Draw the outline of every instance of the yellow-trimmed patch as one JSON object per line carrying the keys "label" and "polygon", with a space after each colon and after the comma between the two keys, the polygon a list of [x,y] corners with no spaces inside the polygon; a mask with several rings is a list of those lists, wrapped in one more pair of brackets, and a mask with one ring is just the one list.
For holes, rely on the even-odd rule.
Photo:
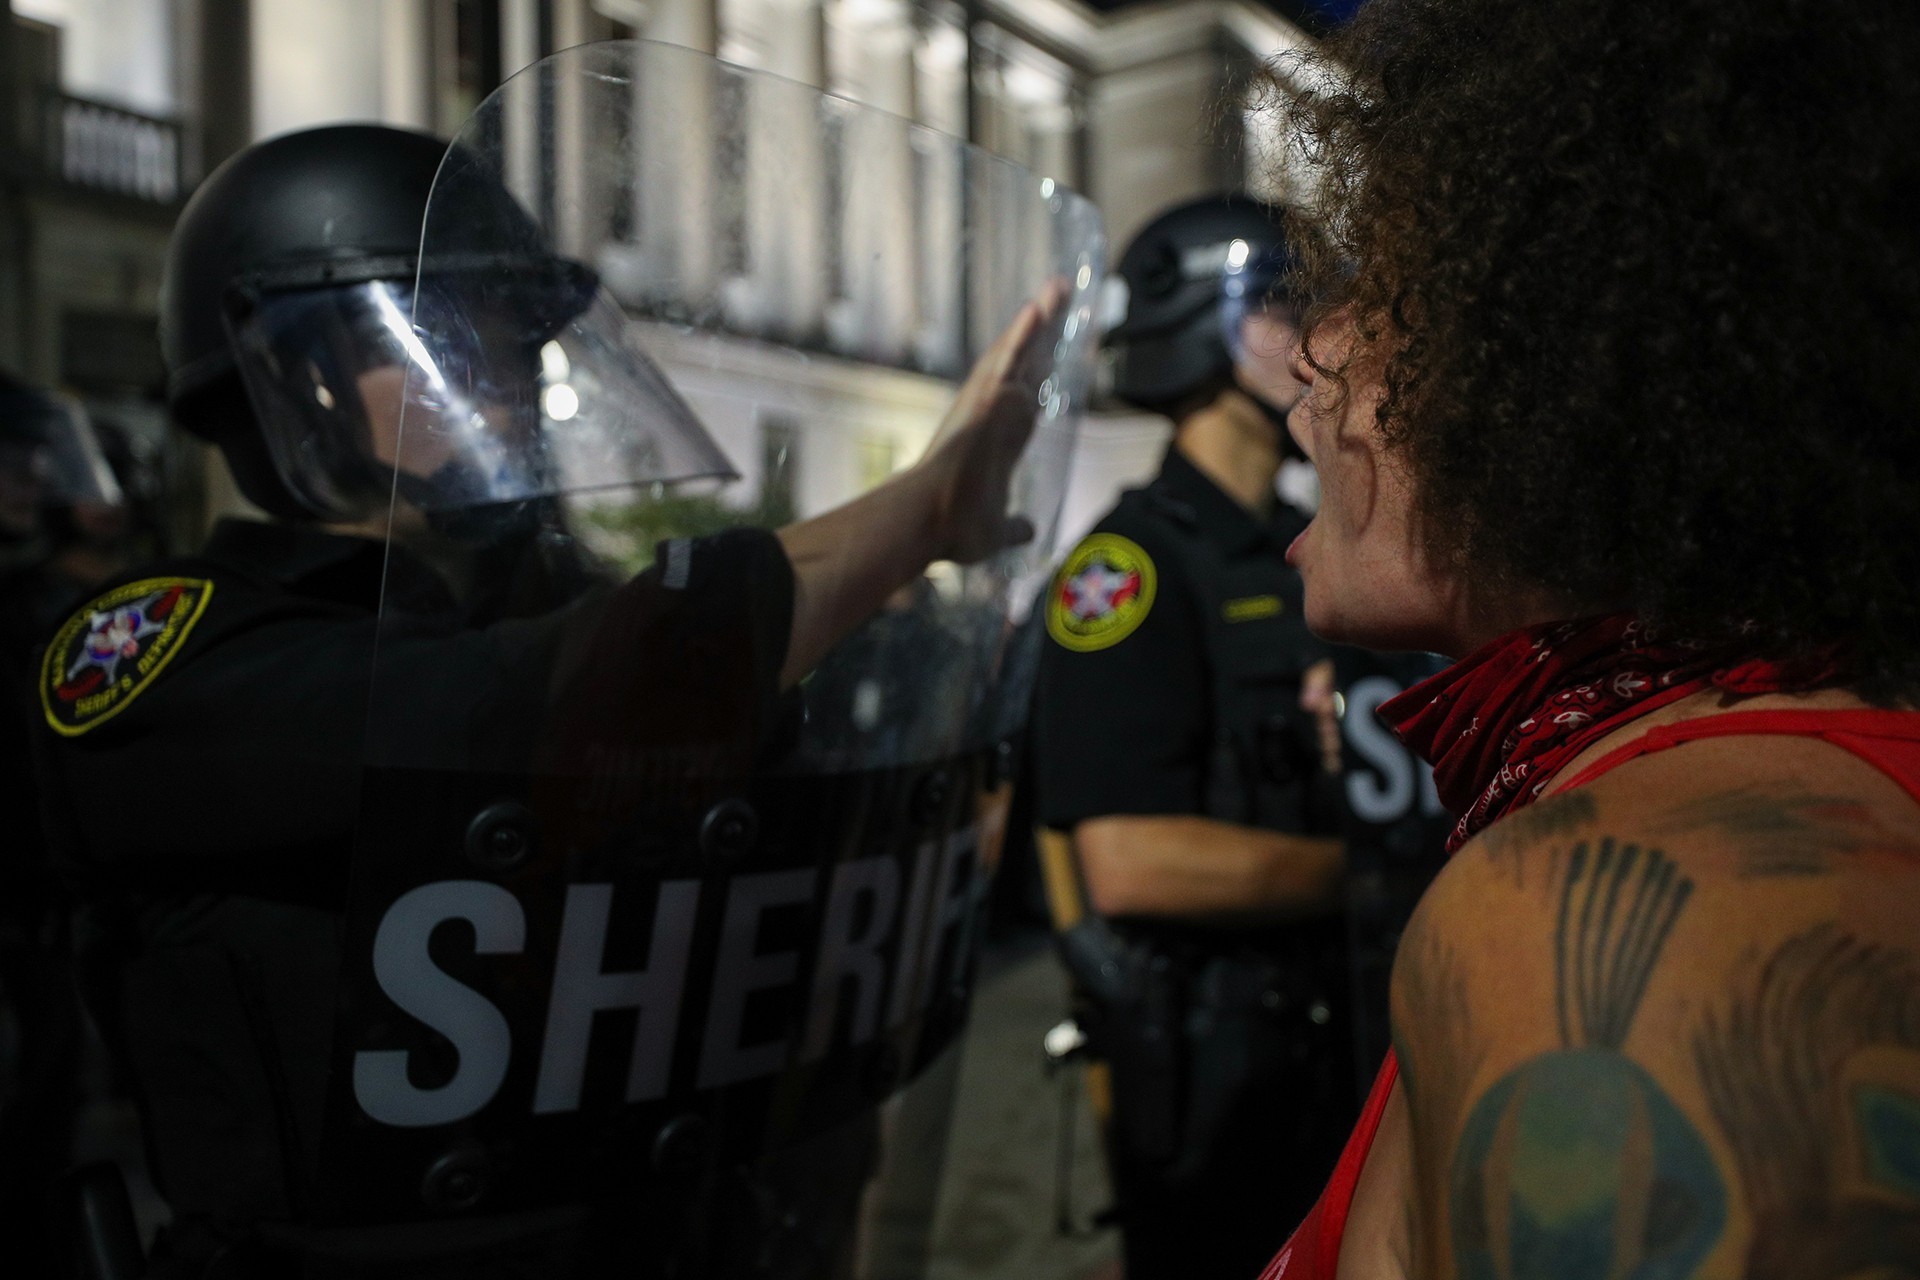
{"label": "yellow-trimmed patch", "polygon": [[1279,596],[1270,594],[1227,600],[1223,607],[1223,619],[1229,623],[1244,623],[1278,616],[1284,611],[1284,603]]}
{"label": "yellow-trimmed patch", "polygon": [[68,619],[46,649],[39,681],[42,706],[49,726],[68,737],[81,735],[115,716],[150,686],[181,648],[212,597],[212,581],[163,576],[129,583],[99,596]]}
{"label": "yellow-trimmed patch", "polygon": [[1157,587],[1157,572],[1151,559],[1139,545],[1116,534],[1094,534],[1080,543],[1059,570],[1049,594],[1047,621],[1049,634],[1061,645],[1076,652],[1098,651],[1118,643],[1141,625],[1151,609]]}

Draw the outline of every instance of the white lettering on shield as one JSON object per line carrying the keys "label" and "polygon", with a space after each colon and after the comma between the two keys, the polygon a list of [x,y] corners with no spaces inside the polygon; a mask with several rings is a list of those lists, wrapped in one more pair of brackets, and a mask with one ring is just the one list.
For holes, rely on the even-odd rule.
{"label": "white lettering on shield", "polygon": [[452,1123],[476,1113],[492,1099],[506,1075],[511,1053],[511,1030],[503,1013],[485,997],[439,970],[429,955],[428,942],[437,927],[457,918],[472,924],[478,954],[516,953],[524,947],[525,919],[520,903],[507,890],[486,881],[440,881],[415,888],[394,902],[378,926],[371,963],[378,983],[397,1007],[447,1038],[459,1055],[456,1070],[446,1084],[422,1089],[410,1080],[406,1050],[362,1051],[355,1056],[352,1079],[355,1096],[364,1113],[378,1122],[398,1127],[422,1127]]}
{"label": "white lettering on shield", "polygon": [[[876,1032],[887,974],[881,947],[890,934],[898,908],[900,876],[896,865],[891,859],[870,859],[840,864],[834,874],[814,972],[808,1029],[801,1057],[809,1063],[826,1057],[838,1018],[841,994],[848,980],[854,982],[857,994],[852,1017],[850,1044],[865,1044]],[[865,927],[855,936],[856,908],[863,897],[871,904]]]}
{"label": "white lettering on shield", "polygon": [[762,915],[771,908],[809,902],[818,873],[810,867],[796,870],[736,877],[731,884],[714,975],[697,1080],[699,1089],[718,1087],[776,1072],[784,1067],[789,1046],[783,1038],[745,1047],[739,1043],[747,1000],[753,992],[791,984],[798,972],[798,952],[786,951],[763,954],[757,950]]}
{"label": "white lettering on shield", "polygon": [[601,969],[613,892],[611,884],[574,884],[568,890],[534,1106],[535,1113],[577,1110],[584,1078],[593,1019],[601,1010],[634,1009],[638,1011],[626,1089],[626,1101],[637,1102],[665,1095],[694,926],[699,884],[693,880],[663,883],[654,916],[648,962],[643,970],[609,973]]}
{"label": "white lettering on shield", "polygon": [[[866,1044],[885,1026],[896,1029],[932,1001],[946,940],[968,920],[972,878],[965,873],[977,834],[968,829],[917,850],[911,887],[902,902],[900,866],[885,856],[839,864],[827,875],[812,867],[739,876],[729,881],[711,982],[694,1083],[701,1089],[724,1087],[826,1057],[844,1025],[848,1044]],[[351,1079],[358,1106],[375,1122],[402,1127],[440,1126],[467,1118],[491,1103],[504,1083],[513,1048],[511,1026],[492,1001],[434,965],[426,944],[440,924],[461,918],[473,925],[477,955],[518,953],[525,947],[525,912],[509,891],[485,881],[442,881],[414,888],[390,906],[375,935],[372,970],[381,988],[398,1009],[451,1041],[459,1063],[450,1081],[425,1089],[410,1080],[407,1049],[360,1050],[355,1056]],[[594,1020],[602,1011],[637,1011],[624,1095],[630,1103],[660,1098],[669,1092],[694,940],[701,885],[688,879],[660,885],[643,969],[608,972],[603,966],[616,886],[600,882],[570,885],[565,902],[531,1110],[540,1115],[580,1108]],[[798,950],[762,951],[762,923],[768,912],[812,903],[826,881],[805,1010],[793,1034],[743,1045],[751,997],[797,983],[802,955]],[[968,949],[957,939],[947,981],[963,978]]]}
{"label": "white lettering on shield", "polygon": [[1380,774],[1378,780],[1366,770],[1352,769],[1346,773],[1347,797],[1354,814],[1366,823],[1383,824],[1398,820],[1411,812],[1417,797],[1423,814],[1434,817],[1442,811],[1430,770],[1389,733],[1374,715],[1377,707],[1402,691],[1399,685],[1384,676],[1370,676],[1355,682],[1346,695],[1347,711],[1342,721],[1348,740],[1358,754]]}

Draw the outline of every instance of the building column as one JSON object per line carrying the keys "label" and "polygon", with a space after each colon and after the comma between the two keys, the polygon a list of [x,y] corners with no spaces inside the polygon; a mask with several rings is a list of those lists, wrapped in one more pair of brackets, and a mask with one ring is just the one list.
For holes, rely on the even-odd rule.
{"label": "building column", "polygon": [[180,37],[175,43],[176,82],[183,128],[182,180],[188,190],[213,168],[252,141],[252,95],[251,19],[249,0],[176,0],[174,13]]}
{"label": "building column", "polygon": [[914,33],[908,8],[896,0],[869,0],[845,30],[852,95],[877,110],[852,114],[842,148],[840,253],[843,296],[830,305],[829,337],[837,351],[883,364],[900,364],[911,353],[917,327],[918,273],[914,153],[911,122],[915,107]]}
{"label": "building column", "polygon": [[496,109],[502,114],[501,144],[505,151],[499,163],[509,189],[539,218],[543,210],[542,139],[543,115],[538,95],[529,91],[527,84],[511,87],[512,78],[541,57],[538,0],[500,0],[500,72],[504,93]]}
{"label": "building column", "polygon": [[1235,180],[1225,175],[1226,160],[1218,148],[1201,143],[1210,136],[1210,111],[1219,87],[1218,55],[1208,49],[1109,72],[1095,82],[1089,105],[1089,192],[1106,219],[1112,243],[1123,246],[1151,218],[1172,204],[1212,192]]}
{"label": "building column", "polygon": [[630,140],[635,247],[607,265],[616,269],[615,293],[634,302],[657,302],[680,314],[703,314],[713,307],[718,268],[714,158],[717,66],[711,61],[718,39],[717,0],[656,0],[641,35],[672,48],[636,46],[633,89],[635,127]]}
{"label": "building column", "polygon": [[383,0],[380,55],[382,70],[382,119],[397,127],[431,131],[433,127],[433,48],[430,0]]}
{"label": "building column", "polygon": [[647,39],[680,46],[710,55],[717,51],[718,23],[716,0],[657,0],[651,5],[644,33]]}
{"label": "building column", "polygon": [[914,142],[918,175],[916,186],[918,237],[921,257],[919,326],[915,336],[917,364],[949,378],[961,376],[966,366],[964,304],[964,242],[969,95],[966,80],[969,63],[966,31],[956,26],[936,26],[915,41],[916,118],[943,136],[919,135]]}
{"label": "building column", "polygon": [[615,86],[583,72],[590,59],[600,66],[607,55],[602,51],[565,52],[592,41],[597,33],[595,19],[585,0],[550,0],[552,54],[561,60],[552,72],[554,78],[552,134],[553,212],[557,225],[549,229],[560,252],[594,262],[607,239],[609,211],[604,202],[610,182],[591,176],[601,171],[595,155],[606,144],[610,112],[606,108],[617,93]]}
{"label": "building column", "polygon": [[730,287],[725,303],[736,324],[775,338],[810,344],[821,339],[826,301],[826,186],[819,90],[825,73],[825,25],[820,0],[766,0],[767,70],[793,84],[767,77],[754,77],[749,86],[746,190],[747,268],[745,280]]}

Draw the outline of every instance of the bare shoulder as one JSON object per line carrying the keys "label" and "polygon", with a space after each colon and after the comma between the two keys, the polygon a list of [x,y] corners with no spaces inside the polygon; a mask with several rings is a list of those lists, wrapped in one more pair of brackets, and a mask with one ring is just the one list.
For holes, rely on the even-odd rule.
{"label": "bare shoulder", "polygon": [[1920,1275],[1920,807],[1882,776],[1819,745],[1776,744],[1763,755],[1735,742],[1684,748],[1625,767],[1589,788],[1549,798],[1486,831],[1454,859],[1414,916],[1394,971],[1394,1026],[1414,1132],[1422,1274],[1501,1277],[1584,1275],[1707,1276]]}

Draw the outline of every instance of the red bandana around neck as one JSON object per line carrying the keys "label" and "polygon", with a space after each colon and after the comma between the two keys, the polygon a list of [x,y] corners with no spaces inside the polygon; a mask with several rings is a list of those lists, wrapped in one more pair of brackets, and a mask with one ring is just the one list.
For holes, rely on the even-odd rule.
{"label": "red bandana around neck", "polygon": [[1380,706],[1379,716],[1407,747],[1432,764],[1437,792],[1447,811],[1460,817],[1447,845],[1451,852],[1498,819],[1534,801],[1560,770],[1600,738],[1638,717],[1710,687],[1745,695],[1806,688],[1832,677],[1831,665],[1785,664],[1753,659],[1734,650],[1668,639],[1628,613],[1527,627],[1499,638]]}

